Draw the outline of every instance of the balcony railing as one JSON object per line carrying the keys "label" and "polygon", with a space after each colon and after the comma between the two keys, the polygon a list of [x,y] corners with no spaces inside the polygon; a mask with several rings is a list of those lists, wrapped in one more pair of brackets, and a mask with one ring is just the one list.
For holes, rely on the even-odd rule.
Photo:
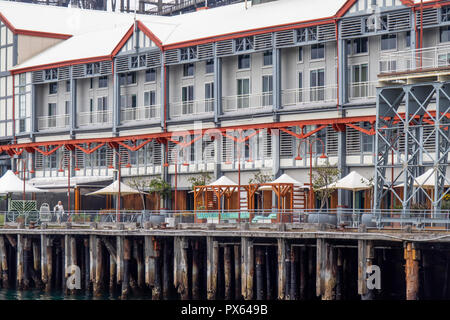
{"label": "balcony railing", "polygon": [[349,99],[352,100],[366,99],[375,98],[376,96],[376,90],[377,82],[359,82],[355,83],[351,83],[349,86]]}
{"label": "balcony railing", "polygon": [[38,130],[47,130],[60,128],[64,128],[70,125],[69,121],[70,121],[68,113],[63,115],[51,116],[47,116],[39,117],[38,120]]}
{"label": "balcony railing", "polygon": [[231,112],[247,110],[252,109],[257,109],[271,107],[273,104],[273,92],[266,92],[268,93],[255,94],[251,94],[231,96],[223,97],[223,113]]}
{"label": "balcony railing", "polygon": [[101,124],[111,124],[112,122],[112,111],[97,111],[93,112],[82,112],[78,114],[78,125],[81,126],[86,126],[94,124],[98,125]]}
{"label": "balcony railing", "polygon": [[206,99],[204,100],[197,100],[180,102],[176,102],[170,103],[170,114],[169,114],[171,118],[176,118],[188,115],[199,115],[214,112],[214,99]]}
{"label": "balcony railing", "polygon": [[407,72],[437,69],[450,66],[450,45],[444,46],[433,47],[418,49],[413,49],[402,51],[385,53],[381,53],[380,58],[380,74],[385,74]]}
{"label": "balcony railing", "polygon": [[160,119],[160,106],[154,105],[150,106],[147,106],[135,108],[126,108],[121,110],[121,118],[122,122],[137,121],[142,121],[156,119]]}
{"label": "balcony railing", "polygon": [[292,89],[282,90],[282,102],[283,106],[288,106],[303,105],[311,103],[328,102],[333,102],[337,101],[337,85],[333,85],[329,86],[323,86],[306,88]]}

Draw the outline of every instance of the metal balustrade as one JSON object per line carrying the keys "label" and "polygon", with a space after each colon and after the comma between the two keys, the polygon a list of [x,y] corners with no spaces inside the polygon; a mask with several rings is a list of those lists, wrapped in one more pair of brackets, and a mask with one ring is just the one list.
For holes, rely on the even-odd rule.
{"label": "metal balustrade", "polygon": [[135,108],[126,108],[121,110],[121,120],[125,123],[131,121],[136,121],[153,120],[160,119],[160,106],[154,105],[150,106],[147,106]]}
{"label": "metal balustrade", "polygon": [[374,99],[376,96],[376,90],[377,82],[358,82],[354,83],[349,84],[349,99],[351,100],[368,99]]}
{"label": "metal balustrade", "polygon": [[386,74],[417,71],[437,69],[450,66],[450,45],[444,45],[446,46],[428,47],[429,48],[414,49],[392,52],[382,52],[380,56],[380,75]]}
{"label": "metal balustrade", "polygon": [[282,106],[292,106],[310,104],[322,102],[326,103],[331,102],[337,102],[337,85],[332,85],[330,86],[325,86],[305,88],[291,89],[282,90]]}
{"label": "metal balustrade", "polygon": [[273,92],[265,92],[267,93],[254,94],[250,94],[231,96],[223,97],[222,101],[223,113],[241,111],[255,109],[270,108],[273,104]]}
{"label": "metal balustrade", "polygon": [[248,223],[257,224],[290,223],[296,223],[313,225],[326,224],[344,228],[358,228],[363,224],[370,229],[389,230],[393,229],[402,230],[408,226],[417,230],[444,231],[450,230],[450,210],[417,210],[385,209],[375,211],[371,209],[354,209],[339,208],[337,209],[306,209],[284,210],[271,209],[263,210],[200,210],[196,211],[182,210],[175,211],[162,209],[158,211],[140,210],[123,210],[119,212],[113,209],[105,211],[99,211],[85,210],[66,212],[59,219],[53,212],[42,214],[37,211],[22,213],[16,211],[0,212],[0,226],[22,223],[26,225],[32,223],[37,224],[44,223],[57,225],[70,221],[73,225],[86,226],[94,222],[113,225],[119,222],[128,223],[136,223],[138,228],[142,228],[144,222],[149,222],[155,225],[167,224],[170,228],[182,223],[199,223],[225,224]]}
{"label": "metal balustrade", "polygon": [[51,116],[46,116],[38,117],[38,130],[48,130],[68,127],[70,124],[69,120],[70,121],[68,113],[63,115]]}
{"label": "metal balustrade", "polygon": [[96,125],[107,124],[111,124],[112,122],[112,111],[97,111],[93,112],[82,112],[78,114],[78,125],[81,126],[86,126],[94,124]]}
{"label": "metal balustrade", "polygon": [[198,115],[210,113],[214,112],[214,99],[207,99],[203,100],[197,100],[178,102],[170,102],[169,107],[169,114],[170,118],[177,118],[182,117],[188,115]]}

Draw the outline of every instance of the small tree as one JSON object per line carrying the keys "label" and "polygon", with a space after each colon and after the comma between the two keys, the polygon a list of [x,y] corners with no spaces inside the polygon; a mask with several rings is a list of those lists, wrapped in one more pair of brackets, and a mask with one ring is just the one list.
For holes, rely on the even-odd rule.
{"label": "small tree", "polygon": [[160,203],[162,197],[163,201],[170,198],[171,196],[171,185],[163,179],[159,178],[155,178],[150,181],[149,188],[149,192],[155,193],[159,195],[158,200],[158,208],[161,208]]}
{"label": "small tree", "polygon": [[131,186],[132,187],[141,193],[138,195],[140,195],[143,207],[143,210],[146,210],[145,195],[144,193],[149,183],[150,182],[146,179],[138,177],[133,177],[129,182]]}
{"label": "small tree", "polygon": [[206,172],[200,172],[198,175],[192,176],[188,178],[188,181],[191,183],[191,187],[193,191],[196,186],[204,186],[208,184],[211,180],[212,178],[210,173]]}
{"label": "small tree", "polygon": [[313,170],[312,177],[312,184],[313,190],[316,194],[318,199],[321,201],[321,205],[320,209],[322,209],[325,205],[329,206],[328,202],[329,198],[336,188],[330,188],[329,185],[334,183],[338,180],[340,173],[339,169],[330,165],[329,161],[327,160],[324,166],[317,167]]}

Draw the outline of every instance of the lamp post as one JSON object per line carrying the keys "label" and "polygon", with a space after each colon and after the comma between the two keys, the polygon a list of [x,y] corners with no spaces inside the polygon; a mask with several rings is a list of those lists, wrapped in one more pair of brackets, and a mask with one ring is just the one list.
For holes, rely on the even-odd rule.
{"label": "lamp post", "polygon": [[300,141],[298,148],[298,156],[294,159],[297,160],[302,160],[302,158],[300,155],[300,149],[302,142],[304,142],[309,146],[310,164],[310,176],[309,197],[309,204],[311,210],[313,206],[313,198],[312,177],[312,156],[313,154],[312,147],[314,143],[319,141],[322,145],[322,155],[319,157],[322,159],[326,159],[327,157],[325,154],[325,145],[323,141],[319,138],[316,138],[312,139],[304,139]]}

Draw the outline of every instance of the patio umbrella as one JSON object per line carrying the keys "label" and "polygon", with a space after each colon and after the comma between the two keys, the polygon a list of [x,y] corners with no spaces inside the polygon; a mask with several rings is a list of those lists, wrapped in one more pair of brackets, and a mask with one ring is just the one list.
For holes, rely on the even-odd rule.
{"label": "patio umbrella", "polygon": [[[24,193],[24,181],[19,178],[9,169],[0,179],[0,194],[19,193]],[[48,192],[45,190],[39,189],[25,182],[25,193],[37,193]]]}
{"label": "patio umbrella", "polygon": [[[268,183],[269,184],[292,184],[295,186],[293,187],[303,188],[307,188],[303,184],[293,178],[287,174],[283,174],[278,178],[273,181]],[[272,187],[267,185],[259,187],[259,190],[271,190]]]}
{"label": "patio umbrella", "polygon": [[[435,187],[436,179],[437,174],[436,173],[435,169],[431,168],[430,168],[423,174],[416,178],[415,178],[413,186],[417,188],[420,187],[427,189]],[[444,187],[450,187],[450,186],[447,181],[444,183]],[[396,187],[403,187],[405,183],[402,183],[395,186]]]}
{"label": "patio umbrella", "polygon": [[337,189],[348,190],[353,192],[353,213],[355,213],[356,193],[357,191],[366,190],[372,188],[372,186],[369,181],[369,180],[365,178],[358,173],[352,170],[348,175],[341,179],[331,184],[326,187],[322,187],[321,189],[329,188],[330,189]]}
{"label": "patio umbrella", "polygon": [[[119,185],[117,180],[111,184],[101,189],[87,194],[88,195],[118,195],[119,193]],[[147,194],[144,192],[142,192],[131,187],[121,182],[120,185],[120,195],[122,196],[134,194]]]}

